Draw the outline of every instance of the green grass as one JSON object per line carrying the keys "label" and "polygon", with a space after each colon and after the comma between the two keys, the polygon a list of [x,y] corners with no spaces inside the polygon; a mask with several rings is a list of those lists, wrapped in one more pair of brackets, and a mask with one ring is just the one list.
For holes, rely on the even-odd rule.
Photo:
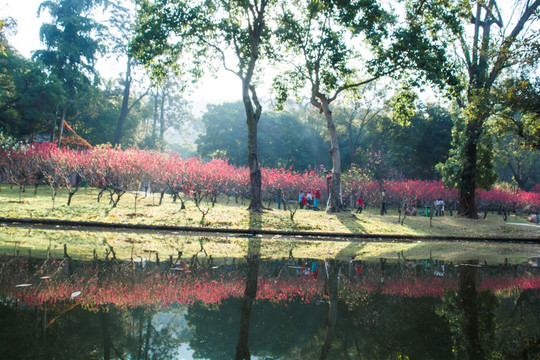
{"label": "green grass", "polygon": [[[380,216],[377,209],[367,209],[361,214],[353,216],[350,212],[335,214],[303,210],[298,210],[292,223],[288,211],[276,210],[276,203],[270,204],[274,209],[251,215],[246,209],[248,204],[235,204],[234,198],[222,197],[206,217],[204,227],[243,229],[291,230],[356,233],[420,235],[425,236],[462,236],[518,238],[540,238],[540,228],[510,225],[504,222],[500,216],[489,214],[487,219],[472,220],[453,216],[434,218],[431,227],[429,218],[420,216],[406,218],[404,225],[399,225],[397,212],[391,208],[388,215]],[[36,196],[30,188],[24,193],[20,203],[17,189],[2,185],[0,193],[0,217],[54,219],[160,225],[200,226],[201,214],[190,200],[186,202],[187,209],[180,211],[180,202],[172,203],[171,197],[165,196],[162,206],[158,206],[159,197],[139,197],[137,204],[137,213],[134,213],[134,195],[126,193],[116,208],[112,210],[105,193],[99,204],[97,200],[97,189],[83,189],[73,197],[71,206],[67,206],[67,194],[61,191],[53,207],[49,189],[44,186],[39,188]],[[324,258],[330,257],[344,259],[356,256],[366,259],[375,259],[381,257],[397,258],[401,250],[407,258],[427,258],[431,253],[434,258],[450,260],[476,258],[492,262],[499,262],[507,258],[514,262],[522,262],[531,257],[540,255],[540,246],[511,244],[426,242],[361,242],[301,241],[290,239],[275,238],[256,240],[261,253],[264,257],[287,257],[291,248],[296,257]],[[101,259],[110,245],[114,248],[119,258],[131,258],[132,248],[134,257],[155,257],[156,251],[162,260],[181,251],[189,257],[201,250],[200,239],[181,236],[128,233],[60,231],[13,228],[5,227],[0,233],[0,253],[28,255],[43,257],[49,245],[54,256],[61,257],[63,253],[63,245],[68,244],[68,252],[73,258],[90,259],[95,248]],[[230,237],[203,241],[204,250],[215,258],[244,256],[255,240]],[[512,216],[508,222],[525,222],[523,218]]]}

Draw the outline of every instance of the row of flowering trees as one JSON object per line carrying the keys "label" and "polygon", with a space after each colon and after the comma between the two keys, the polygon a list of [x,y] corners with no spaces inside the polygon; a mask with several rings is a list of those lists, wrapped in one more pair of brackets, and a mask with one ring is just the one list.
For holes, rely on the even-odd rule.
{"label": "row of flowering trees", "polygon": [[[213,206],[220,194],[234,195],[247,197],[249,193],[249,171],[247,167],[239,167],[229,164],[227,160],[217,159],[206,161],[196,157],[185,159],[176,154],[167,154],[138,149],[123,149],[106,146],[96,147],[90,150],[78,151],[65,148],[58,148],[53,144],[42,143],[20,146],[14,149],[0,149],[0,182],[18,185],[20,192],[26,186],[48,185],[51,189],[53,200],[59,188],[68,190],[68,205],[83,182],[100,189],[98,200],[106,193],[111,204],[115,208],[126,191],[135,194],[135,207],[140,191],[148,187],[160,195],[160,204],[165,193],[170,193],[184,205],[185,196],[189,197],[204,215],[209,206]],[[441,198],[449,208],[457,204],[458,194],[455,189],[448,188],[440,181],[405,180],[385,181],[373,181],[353,170],[342,177],[342,194],[344,198],[363,197],[365,205],[380,206],[381,189],[385,188],[387,205],[400,207],[406,204],[413,206],[432,205],[434,201]],[[310,171],[298,172],[288,169],[268,169],[262,168],[263,197],[270,201],[280,199],[291,212],[291,220],[297,208],[295,204],[300,191],[319,189],[326,195],[327,181],[323,171]],[[500,208],[516,211],[535,212],[540,210],[540,192],[512,192],[494,188],[488,191],[478,191],[479,208],[490,210]]]}

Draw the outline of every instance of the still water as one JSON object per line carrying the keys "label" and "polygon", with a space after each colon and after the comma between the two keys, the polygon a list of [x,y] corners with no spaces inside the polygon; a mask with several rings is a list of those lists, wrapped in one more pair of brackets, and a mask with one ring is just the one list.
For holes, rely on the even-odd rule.
{"label": "still water", "polygon": [[380,259],[376,261],[300,259],[290,254],[289,258],[263,258],[255,253],[242,258],[213,259],[209,253],[185,258],[179,253],[177,257],[158,263],[140,259],[124,262],[113,259],[82,263],[71,259],[41,260],[5,256],[1,258],[0,285],[0,359],[313,359],[540,359],[540,273],[536,259],[519,265],[485,264],[478,261],[445,261],[434,259]]}

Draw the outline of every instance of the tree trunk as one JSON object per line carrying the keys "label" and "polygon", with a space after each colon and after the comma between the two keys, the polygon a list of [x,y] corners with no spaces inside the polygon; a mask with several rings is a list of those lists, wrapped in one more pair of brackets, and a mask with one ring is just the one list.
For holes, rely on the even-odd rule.
{"label": "tree trunk", "polygon": [[[262,0],[253,8],[251,13],[247,18],[249,29],[249,56],[237,46],[236,51],[236,55],[241,65],[238,72],[235,72],[242,82],[242,100],[245,108],[248,131],[248,163],[250,174],[250,204],[248,209],[252,212],[260,212],[263,210],[262,197],[262,179],[261,172],[258,161],[258,145],[257,141],[258,122],[261,116],[262,108],[256,92],[255,85],[251,82],[255,71],[256,63],[259,57],[259,50],[260,42],[264,41],[263,32],[265,28],[265,21],[266,7],[270,1],[268,0]],[[238,40],[235,34],[235,42]]]}
{"label": "tree trunk", "polygon": [[328,150],[331,157],[333,166],[332,173],[332,180],[330,184],[330,189],[329,194],[330,198],[329,205],[326,212],[339,212],[342,210],[341,187],[341,163],[339,143],[337,133],[333,119],[333,115],[329,108],[329,103],[324,98],[321,102],[324,115],[327,122],[327,126],[330,136],[331,144],[331,148]]}
{"label": "tree trunk", "polygon": [[63,134],[65,119],[66,114],[67,110],[67,106],[66,104],[63,108],[62,113],[60,125],[59,129],[58,144],[58,148],[60,148]]}
{"label": "tree trunk", "polygon": [[335,331],[337,320],[338,293],[339,271],[339,264],[337,260],[329,260],[327,264],[328,268],[328,276],[326,283],[329,299],[329,312],[326,321],[326,334],[319,359],[323,360],[327,359],[333,341],[335,336]]}
{"label": "tree trunk", "polygon": [[[261,171],[258,160],[258,120],[259,122],[261,112],[260,105],[256,102],[256,110],[253,109],[253,105],[249,96],[249,92],[245,92],[243,99],[246,111],[248,132],[248,163],[250,174],[250,204],[248,209],[253,212],[259,212],[263,210],[262,197],[262,178]],[[252,96],[256,99],[256,94]]]}
{"label": "tree trunk", "polygon": [[124,86],[122,105],[119,117],[117,123],[113,145],[117,145],[121,143],[120,142],[122,136],[123,126],[128,115],[129,111],[129,102],[131,81],[132,81],[131,75],[132,59],[128,56]]}
{"label": "tree trunk", "polygon": [[458,215],[465,216],[469,218],[476,219],[477,217],[477,210],[475,200],[475,194],[477,185],[476,180],[477,178],[478,144],[482,127],[477,125],[477,121],[472,121],[467,126],[465,134],[465,142],[463,150],[463,168],[460,175],[459,198]]}
{"label": "tree trunk", "polygon": [[152,128],[152,136],[155,140],[156,136],[157,127],[158,117],[158,113],[159,93],[159,88],[156,88],[156,92],[154,96],[154,112]]}
{"label": "tree trunk", "polygon": [[[260,255],[255,254],[248,255],[246,286],[242,306],[239,335],[235,358],[237,360],[246,360],[251,359],[248,345],[250,321],[251,309],[257,293],[258,278]],[[250,248],[252,247],[250,239]]]}
{"label": "tree trunk", "polygon": [[166,129],[165,118],[165,104],[166,94],[165,89],[162,89],[161,99],[160,110],[160,137],[162,141],[164,137],[164,133]]}
{"label": "tree trunk", "polygon": [[349,154],[349,167],[350,165],[351,167],[354,162],[354,158],[355,148],[353,139],[352,118],[348,120],[347,127],[348,136]]}
{"label": "tree trunk", "polygon": [[103,358],[104,360],[108,360],[111,359],[111,351],[112,343],[109,330],[109,315],[107,311],[103,309],[100,312],[101,325],[102,329],[102,333],[104,353]]}
{"label": "tree trunk", "polygon": [[514,178],[517,183],[520,190],[522,190],[526,191],[526,186],[529,179],[529,178],[528,174],[522,174],[520,170],[520,166],[519,162],[517,165],[517,169],[509,162],[511,161],[507,161],[507,166],[510,170]]}
{"label": "tree trunk", "polygon": [[480,360],[485,358],[483,350],[481,346],[479,332],[478,296],[476,286],[476,278],[478,261],[467,261],[468,264],[462,265],[458,268],[459,286],[459,296],[463,310],[463,332],[466,339],[465,344],[465,348],[469,359],[476,359]]}
{"label": "tree trunk", "polygon": [[253,212],[258,212],[263,210],[262,202],[262,179],[261,170],[259,166],[258,160],[257,137],[257,130],[250,131],[250,133],[248,136],[248,159],[250,175],[250,201],[249,210]]}
{"label": "tree trunk", "polygon": [[50,137],[50,142],[53,143],[55,142],[55,133],[56,129],[57,119],[58,114],[55,111],[54,117],[53,115],[52,126]]}
{"label": "tree trunk", "polygon": [[74,192],[70,192],[68,195],[67,207],[68,206],[72,205],[71,204],[71,201],[74,194],[75,194]]}

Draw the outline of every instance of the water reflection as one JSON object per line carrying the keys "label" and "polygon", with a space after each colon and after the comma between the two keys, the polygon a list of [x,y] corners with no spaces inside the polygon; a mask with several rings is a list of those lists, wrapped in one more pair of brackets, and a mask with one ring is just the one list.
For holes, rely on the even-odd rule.
{"label": "water reflection", "polygon": [[43,261],[3,257],[0,275],[0,359],[302,359],[306,357],[324,359],[534,359],[540,358],[540,275],[537,267],[528,265],[510,266],[506,264],[487,266],[476,261],[455,263],[426,259],[367,262],[356,259],[345,261],[295,258],[292,251],[288,258],[261,258],[259,240],[251,238],[245,258],[215,259],[203,249],[189,258],[182,253],[161,262],[142,259],[126,262],[118,261],[112,253],[104,260],[80,263],[69,258]]}

